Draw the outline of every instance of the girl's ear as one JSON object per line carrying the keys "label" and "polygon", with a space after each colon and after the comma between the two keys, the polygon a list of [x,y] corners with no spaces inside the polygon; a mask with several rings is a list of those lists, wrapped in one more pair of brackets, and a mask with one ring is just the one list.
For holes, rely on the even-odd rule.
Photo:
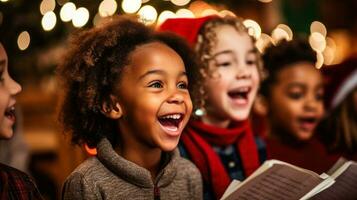
{"label": "girl's ear", "polygon": [[110,105],[106,100],[102,105],[101,112],[107,117],[113,119],[117,119],[121,118],[123,114],[121,106],[119,102],[112,96],[110,96],[111,101]]}
{"label": "girl's ear", "polygon": [[256,97],[255,102],[254,100],[253,108],[255,113],[261,116],[267,116],[269,108],[267,100],[265,96],[258,94]]}

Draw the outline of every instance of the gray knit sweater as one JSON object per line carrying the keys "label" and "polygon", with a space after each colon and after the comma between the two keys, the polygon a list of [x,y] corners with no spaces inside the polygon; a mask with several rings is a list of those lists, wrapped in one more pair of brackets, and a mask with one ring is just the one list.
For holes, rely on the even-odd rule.
{"label": "gray knit sweater", "polygon": [[168,154],[166,165],[159,173],[155,181],[153,182],[149,171],[123,158],[116,153],[107,139],[102,139],[97,146],[98,157],[92,157],[88,159],[79,166],[75,170],[67,179],[64,185],[62,193],[62,198],[66,200],[79,200],[84,199],[88,200],[97,199],[111,199],[115,200],[130,199],[151,200],[155,199],[168,200],[173,200],[202,199],[202,184],[200,172],[192,163],[185,159],[180,157],[179,152],[176,150]]}

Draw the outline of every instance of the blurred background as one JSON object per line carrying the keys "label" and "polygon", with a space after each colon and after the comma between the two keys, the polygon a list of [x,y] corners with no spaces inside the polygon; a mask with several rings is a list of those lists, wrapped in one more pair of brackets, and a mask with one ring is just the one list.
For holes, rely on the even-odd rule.
{"label": "blurred background", "polygon": [[198,0],[80,0],[0,0],[0,30],[1,40],[7,51],[9,59],[9,67],[13,77],[23,86],[23,90],[18,99],[18,118],[15,137],[10,141],[1,141],[0,147],[0,162],[6,162],[31,174],[35,179],[41,191],[47,199],[57,199],[63,182],[66,177],[86,156],[80,147],[71,146],[68,137],[61,133],[56,120],[57,101],[61,88],[57,87],[55,76],[55,68],[66,48],[66,41],[69,34],[78,30],[100,25],[106,16],[118,14],[138,14],[144,23],[154,26],[171,17],[198,17],[212,14],[227,15],[236,15],[245,19],[244,24],[250,29],[250,33],[258,40],[256,44],[261,51],[269,43],[274,43],[284,38],[289,40],[297,35],[303,35],[309,38],[310,43],[314,50],[318,52],[317,68],[325,67],[342,62],[346,58],[357,52],[357,0],[208,0],[204,1]]}

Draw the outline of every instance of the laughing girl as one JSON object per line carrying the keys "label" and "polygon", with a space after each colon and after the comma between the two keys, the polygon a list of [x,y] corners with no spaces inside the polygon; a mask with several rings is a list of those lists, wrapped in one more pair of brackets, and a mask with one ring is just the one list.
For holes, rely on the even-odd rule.
{"label": "laughing girl", "polygon": [[63,199],[202,199],[201,178],[199,172],[192,163],[180,157],[176,149],[181,133],[189,118],[192,110],[192,104],[188,90],[190,73],[186,70],[194,64],[190,58],[189,50],[180,39],[173,36],[155,33],[137,21],[124,17],[118,17],[105,25],[85,31],[73,38],[70,49],[58,71],[64,85],[65,93],[60,118],[65,130],[72,134],[72,141],[79,144],[85,143],[97,149],[97,155],[88,159],[77,168],[66,180],[63,190]]}
{"label": "laughing girl", "polygon": [[187,39],[198,54],[199,68],[190,68],[197,71],[197,82],[192,92],[195,111],[195,117],[189,124],[182,137],[180,148],[181,154],[194,162],[202,174],[204,182],[204,199],[218,199],[222,196],[232,179],[243,180],[259,167],[259,161],[258,148],[248,120],[253,101],[256,95],[260,81],[259,70],[259,56],[252,39],[240,19],[231,17],[222,18],[215,16],[191,19],[169,19],[161,25],[160,30],[165,31],[172,31]]}

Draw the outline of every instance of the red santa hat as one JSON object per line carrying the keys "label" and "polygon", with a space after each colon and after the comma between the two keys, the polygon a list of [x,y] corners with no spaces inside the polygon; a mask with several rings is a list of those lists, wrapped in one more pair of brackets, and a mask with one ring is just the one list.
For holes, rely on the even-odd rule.
{"label": "red santa hat", "polygon": [[199,18],[172,18],[168,19],[161,24],[158,28],[159,31],[169,31],[173,32],[186,39],[191,46],[193,46],[197,43],[198,34],[202,26],[209,20],[215,18],[219,17],[218,16],[212,15],[208,16]]}
{"label": "red santa hat", "polygon": [[351,57],[341,63],[321,69],[325,79],[325,104],[328,110],[336,108],[348,95],[351,92],[357,87],[357,57]]}

